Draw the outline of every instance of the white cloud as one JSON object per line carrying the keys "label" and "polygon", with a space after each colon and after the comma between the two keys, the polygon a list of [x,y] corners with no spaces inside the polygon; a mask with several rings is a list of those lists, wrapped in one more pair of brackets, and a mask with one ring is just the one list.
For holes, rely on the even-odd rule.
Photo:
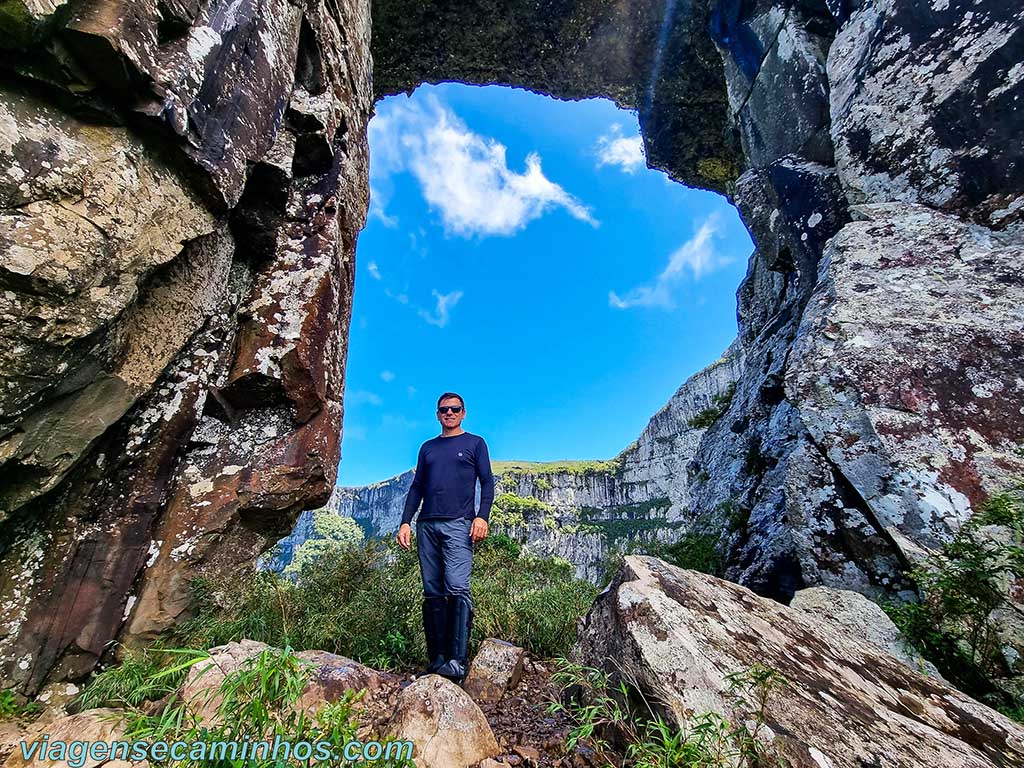
{"label": "white cloud", "polygon": [[378,406],[382,404],[382,399],[375,393],[365,390],[351,390],[346,392],[345,399],[347,404],[367,403]]}
{"label": "white cloud", "polygon": [[388,382],[392,381],[395,377],[395,375],[392,371],[388,370],[384,370],[380,372],[380,377],[383,381]]}
{"label": "white cloud", "polygon": [[379,280],[381,279],[381,275],[377,263],[374,261],[370,261],[367,266],[367,270],[374,279]]}
{"label": "white cloud", "polygon": [[623,172],[631,174],[642,168],[646,167],[646,160],[641,136],[622,136],[622,126],[615,124],[610,128],[609,132],[598,139],[595,148],[598,160],[598,167],[609,165],[618,166]]}
{"label": "white cloud", "polygon": [[426,107],[406,102],[391,102],[383,107],[370,123],[371,157],[371,175],[376,181],[402,171],[410,171],[419,182],[423,196],[432,209],[440,213],[446,232],[463,236],[511,235],[550,210],[562,208],[578,220],[597,226],[591,211],[576,198],[544,175],[539,154],[531,153],[527,156],[524,171],[520,173],[509,168],[504,145],[494,139],[473,133],[454,113],[432,97]]}
{"label": "white cloud", "polygon": [[408,385],[406,389],[407,389],[407,392],[410,397],[414,396],[417,392],[417,388],[411,385]]}
{"label": "white cloud", "polygon": [[407,294],[403,292],[403,293],[396,294],[389,289],[385,288],[384,292],[388,297],[392,298],[402,304],[409,304],[409,298]]}
{"label": "white cloud", "polygon": [[463,291],[453,291],[446,294],[441,294],[436,289],[431,292],[436,299],[436,307],[433,314],[423,309],[419,309],[419,314],[429,323],[439,327],[443,327],[448,323],[450,310],[459,300],[463,296]]}
{"label": "white cloud", "polygon": [[[396,216],[389,216],[386,212],[385,208],[390,200],[390,192],[384,192],[380,185],[370,184],[370,205],[368,215],[369,218],[376,218],[386,227],[392,229],[396,228],[399,222]],[[390,189],[390,184],[386,186]]]}
{"label": "white cloud", "polygon": [[652,283],[635,287],[621,297],[613,291],[609,291],[609,304],[616,308],[623,309],[636,306],[659,306],[669,309],[675,307],[671,294],[672,288],[688,271],[696,282],[708,274],[729,263],[730,259],[715,252],[711,240],[718,230],[718,220],[716,215],[712,214],[700,226],[695,235],[672,254],[667,265]]}

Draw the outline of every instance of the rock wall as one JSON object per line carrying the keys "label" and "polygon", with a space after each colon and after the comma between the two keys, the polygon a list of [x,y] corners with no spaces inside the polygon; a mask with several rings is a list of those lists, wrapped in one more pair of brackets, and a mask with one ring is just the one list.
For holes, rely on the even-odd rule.
{"label": "rock wall", "polygon": [[354,2],[88,0],[84,2],[8,2],[0,19],[5,76],[0,91],[0,313],[5,321],[0,356],[0,653],[3,684],[31,695],[49,679],[77,679],[88,673],[115,637],[142,641],[175,621],[186,607],[189,577],[250,567],[255,555],[290,528],[300,510],[326,501],[336,478],[355,241],[368,209],[366,125],[372,107],[368,7]]}
{"label": "rock wall", "polygon": [[4,685],[31,694],[48,680],[82,678],[114,639],[143,640],[183,614],[188,577],[250,566],[255,554],[288,530],[300,510],[325,503],[336,474],[355,241],[367,208],[365,129],[374,97],[445,78],[528,87],[565,98],[604,96],[637,110],[649,161],[682,182],[725,192],[739,208],[758,245],[737,298],[743,367],[727,412],[707,429],[687,466],[686,498],[691,524],[721,531],[734,579],[783,599],[808,583],[893,591],[909,586],[899,574],[918,552],[949,536],[983,496],[1023,471],[1021,389],[1022,335],[1024,9],[1000,0],[766,0],[498,2],[422,3],[374,0],[371,85],[370,7],[358,0],[10,0],[0,9],[1,313],[5,322],[0,350],[0,655]]}

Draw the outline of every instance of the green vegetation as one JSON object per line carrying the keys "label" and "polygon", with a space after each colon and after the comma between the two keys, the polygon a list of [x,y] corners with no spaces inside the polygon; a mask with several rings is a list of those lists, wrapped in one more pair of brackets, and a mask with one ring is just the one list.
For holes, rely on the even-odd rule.
{"label": "green vegetation", "polygon": [[667,545],[662,545],[650,553],[671,564],[681,568],[698,571],[721,578],[725,572],[725,560],[718,546],[718,537],[712,534],[696,533],[692,532],[686,534],[677,542]]}
{"label": "green vegetation", "polygon": [[[598,582],[603,587],[610,583],[621,566],[625,556],[629,554],[647,555],[659,558],[675,566],[698,571],[719,577],[724,577],[725,561],[718,547],[718,539],[716,535],[689,532],[673,543],[668,544],[656,541],[634,541],[621,548],[610,547],[599,568],[600,574]],[[632,521],[644,523],[659,522],[661,527],[679,527],[682,523],[666,523],[662,521]]]}
{"label": "green vegetation", "polygon": [[611,547],[625,539],[630,539],[640,534],[665,529],[672,529],[681,527],[683,523],[679,521],[670,522],[663,519],[591,519],[579,524],[579,531],[603,535]]}
{"label": "green vegetation", "polygon": [[524,497],[509,493],[501,493],[495,498],[489,519],[492,525],[500,529],[519,528],[524,526],[529,522],[539,520],[545,520],[553,515],[553,507],[533,497]]}
{"label": "green vegetation", "polygon": [[[424,654],[421,613],[422,588],[416,550],[404,551],[393,542],[371,540],[359,546],[331,548],[304,567],[294,581],[264,571],[223,585],[200,579],[193,582],[194,618],[178,625],[164,642],[178,647],[207,648],[245,637],[280,647],[323,650],[348,656],[379,669],[410,669],[420,663]],[[566,653],[574,637],[575,622],[588,608],[597,591],[592,585],[574,578],[571,564],[557,558],[538,558],[525,555],[517,542],[499,532],[478,545],[474,559],[473,596],[476,611],[471,646],[490,636],[501,637],[543,657]]]}
{"label": "green vegetation", "polygon": [[667,497],[657,497],[646,501],[632,504],[618,505],[607,508],[599,508],[584,506],[579,509],[580,520],[587,521],[604,518],[625,518],[632,519],[648,517],[652,511],[666,509],[671,506],[671,500]]}
{"label": "green vegetation", "polygon": [[[610,675],[597,669],[582,666],[562,659],[553,679],[566,693],[571,690],[575,695],[572,704],[553,703],[548,710],[566,714],[574,723],[567,736],[566,747],[572,749],[582,742],[593,748],[602,764],[649,768],[781,768],[786,765],[763,734],[775,696],[789,684],[778,672],[759,664],[725,677],[726,689],[734,712],[731,720],[715,712],[683,713],[678,727],[668,723],[635,686],[621,680],[614,684]],[[621,760],[615,753],[609,736],[625,749]],[[641,702],[637,707],[630,707],[629,702]]]}
{"label": "green vegetation", "polygon": [[735,383],[731,383],[725,391],[712,397],[710,406],[696,415],[688,421],[689,426],[693,428],[705,429],[709,427],[713,424],[728,410],[735,393]]}
{"label": "green vegetation", "polygon": [[600,474],[617,474],[621,471],[622,461],[618,458],[608,460],[572,460],[543,462],[495,461],[491,464],[493,473],[504,475],[538,475],[564,473],[579,475]]}
{"label": "green vegetation", "polygon": [[346,548],[356,546],[362,543],[365,537],[362,528],[352,518],[331,513],[324,509],[313,511],[313,536],[304,541],[296,550],[290,563],[284,570],[285,575],[299,574],[307,565],[316,561],[332,548],[339,547]]}
{"label": "green vegetation", "polygon": [[751,477],[760,477],[767,470],[769,465],[767,459],[762,452],[759,438],[755,436],[750,439],[747,445],[744,456],[744,473]]}
{"label": "green vegetation", "polygon": [[126,707],[136,707],[147,701],[157,700],[176,691],[184,680],[190,666],[197,661],[207,657],[206,651],[192,651],[164,648],[159,643],[149,648],[128,650],[118,664],[107,669],[95,676],[78,699],[83,709],[105,706]]}
{"label": "green vegetation", "polygon": [[8,689],[0,690],[0,722],[10,720],[24,718],[30,718],[38,714],[42,708],[38,702],[30,701],[26,703],[22,703],[14,692]]}
{"label": "green vegetation", "polygon": [[[949,542],[910,572],[923,599],[918,603],[889,604],[883,607],[911,643],[926,658],[933,662],[942,674],[967,693],[995,704],[1009,706],[1009,702],[1001,700],[991,679],[1005,674],[992,613],[1008,604],[1004,579],[1024,577],[1024,484],[1018,484],[1008,490],[991,496]],[[1009,540],[987,535],[981,530],[987,526],[1005,526],[1010,532]]]}
{"label": "green vegetation", "polygon": [[[340,700],[324,705],[311,717],[298,703],[309,680],[311,667],[287,648],[271,648],[247,660],[227,675],[219,687],[210,689],[208,702],[218,701],[214,725],[201,725],[183,701],[174,695],[158,714],[150,714],[136,707],[129,708],[127,735],[129,741],[184,741],[190,744],[189,756],[181,761],[167,761],[179,768],[235,768],[240,765],[271,768],[292,764],[310,764],[309,755],[273,755],[274,742],[290,744],[328,742],[333,753],[340,755],[345,744],[356,739],[359,724],[353,710],[362,693],[346,692]],[[350,763],[337,759],[318,760],[316,764],[330,766],[353,765],[413,765],[407,748],[402,752],[395,750],[384,753],[399,759]],[[214,742],[242,744],[249,742],[267,744],[258,748],[252,747],[247,760],[229,748],[213,748]],[[160,687],[160,673],[153,673],[142,681],[149,688]],[[209,657],[204,655],[190,657],[185,666],[191,666]]]}
{"label": "green vegetation", "polygon": [[745,533],[748,526],[751,510],[733,499],[720,503],[717,507],[718,512],[723,516],[728,531],[733,534],[738,533]]}
{"label": "green vegetation", "polygon": [[541,491],[550,491],[553,487],[551,482],[547,478],[543,477],[540,477],[535,480],[534,484],[537,489]]}

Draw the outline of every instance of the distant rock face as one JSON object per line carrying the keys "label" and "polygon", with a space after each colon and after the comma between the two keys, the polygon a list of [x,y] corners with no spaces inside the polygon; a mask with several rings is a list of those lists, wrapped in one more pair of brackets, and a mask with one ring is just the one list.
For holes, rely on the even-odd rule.
{"label": "distant rock face", "polygon": [[697,714],[710,711],[735,719],[750,713],[732,699],[722,678],[760,664],[782,676],[787,683],[769,695],[762,734],[789,765],[810,768],[858,768],[866,764],[911,768],[925,765],[983,768],[1014,766],[1024,761],[1024,727],[938,681],[918,673],[866,641],[846,633],[831,622],[758,596],[741,586],[692,571],[680,570],[655,558],[629,556],[609,589],[602,593],[582,623],[576,654],[581,663],[608,671],[614,680],[629,679],[668,722],[678,725]]}
{"label": "distant rock face", "polygon": [[[913,588],[902,575],[916,557],[949,537],[983,497],[1024,471],[1020,370],[1022,285],[1024,9],[1013,3],[928,0],[807,3],[793,0],[616,3],[468,0],[462,3],[373,2],[362,0],[198,0],[194,2],[9,0],[0,13],[0,218],[0,568],[0,670],[4,686],[31,695],[49,682],[82,679],[115,639],[142,643],[186,614],[189,579],[251,568],[256,556],[289,530],[300,512],[326,503],[336,478],[356,239],[368,209],[366,127],[375,98],[435,80],[510,84],[568,98],[603,96],[638,111],[648,161],[679,181],[728,194],[758,244],[737,295],[739,337],[723,363],[693,377],[606,473],[505,472],[511,489],[540,499],[582,526],[557,542],[548,523],[521,532],[531,547],[593,564],[618,524],[651,517],[661,537],[692,529],[718,534],[730,578],[783,600],[813,583],[890,594]],[[395,497],[385,483],[368,518],[379,531],[394,515]]]}

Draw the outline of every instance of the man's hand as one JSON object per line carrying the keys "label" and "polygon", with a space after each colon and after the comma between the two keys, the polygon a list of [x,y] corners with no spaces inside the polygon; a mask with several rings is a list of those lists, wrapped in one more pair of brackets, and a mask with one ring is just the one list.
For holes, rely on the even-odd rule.
{"label": "man's hand", "polygon": [[473,520],[471,528],[471,541],[474,543],[478,542],[486,538],[489,532],[489,526],[487,521],[480,517],[478,517]]}
{"label": "man's hand", "polygon": [[408,524],[402,524],[397,535],[398,544],[404,549],[409,550],[411,541],[411,526]]}

